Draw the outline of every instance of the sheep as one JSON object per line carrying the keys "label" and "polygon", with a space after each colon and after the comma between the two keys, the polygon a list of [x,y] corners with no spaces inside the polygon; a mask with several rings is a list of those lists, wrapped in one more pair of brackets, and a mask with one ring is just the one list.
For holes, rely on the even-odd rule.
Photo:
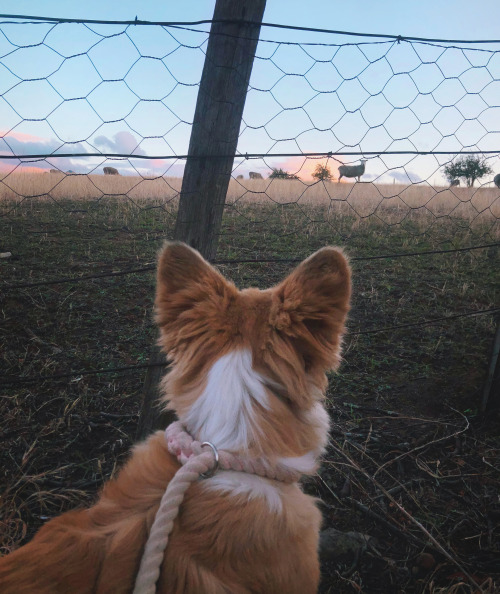
{"label": "sheep", "polygon": [[338,181],[339,183],[342,177],[353,178],[357,178],[358,183],[360,181],[360,177],[364,174],[365,170],[365,163],[368,161],[365,159],[361,159],[361,165],[352,166],[342,165],[338,167],[339,176]]}
{"label": "sheep", "polygon": [[449,187],[456,187],[460,185],[460,180],[458,179],[453,179],[449,181],[451,182],[450,183]]}
{"label": "sheep", "polygon": [[263,179],[262,175],[259,173],[250,171],[249,174],[249,179]]}
{"label": "sheep", "polygon": [[103,168],[104,175],[120,175],[117,169],[113,167],[109,167],[109,166]]}
{"label": "sheep", "polygon": [[497,188],[500,188],[500,174],[495,175],[493,182]]}

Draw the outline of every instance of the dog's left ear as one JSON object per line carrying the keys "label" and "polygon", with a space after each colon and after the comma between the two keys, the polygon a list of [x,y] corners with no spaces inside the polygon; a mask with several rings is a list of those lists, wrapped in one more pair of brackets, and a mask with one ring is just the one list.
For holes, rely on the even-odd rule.
{"label": "dog's left ear", "polygon": [[339,248],[326,247],[321,249],[304,261],[274,290],[270,321],[272,326],[293,338],[297,338],[309,357],[313,358],[326,369],[337,366],[339,360],[340,342],[346,316],[350,307],[351,283],[351,272],[347,259]]}

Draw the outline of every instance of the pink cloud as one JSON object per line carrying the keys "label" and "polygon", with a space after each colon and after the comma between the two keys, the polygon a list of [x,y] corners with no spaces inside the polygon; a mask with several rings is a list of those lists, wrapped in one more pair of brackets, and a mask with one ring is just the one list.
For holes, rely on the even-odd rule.
{"label": "pink cloud", "polygon": [[[53,168],[64,170],[81,170],[83,166],[79,166],[71,157],[58,157],[57,153],[67,148],[67,145],[55,139],[42,138],[32,134],[11,130],[11,131],[0,131],[0,171],[7,171],[41,171]],[[71,144],[68,152],[87,152],[85,147],[82,143]],[[22,157],[26,155],[47,155],[46,159],[42,160],[27,160]],[[5,157],[12,157],[17,156],[21,163],[16,159]]]}
{"label": "pink cloud", "polygon": [[0,174],[8,174],[16,171],[16,173],[20,172],[25,173],[44,173],[48,170],[43,168],[22,164],[17,166],[17,170],[15,165],[10,165],[4,162],[0,162]]}
{"label": "pink cloud", "polygon": [[[48,140],[31,134],[15,131],[17,130],[6,130],[0,129],[0,154],[11,154],[11,148],[13,143],[16,148],[25,144],[38,145],[47,143]],[[7,174],[15,170],[25,173],[39,173],[44,171],[44,168],[8,160],[0,160],[0,172]]]}
{"label": "pink cloud", "polygon": [[11,138],[23,143],[34,142],[38,143],[41,142],[48,142],[48,139],[44,139],[40,137],[33,135],[12,130],[0,130],[0,139],[5,137],[8,141]]}

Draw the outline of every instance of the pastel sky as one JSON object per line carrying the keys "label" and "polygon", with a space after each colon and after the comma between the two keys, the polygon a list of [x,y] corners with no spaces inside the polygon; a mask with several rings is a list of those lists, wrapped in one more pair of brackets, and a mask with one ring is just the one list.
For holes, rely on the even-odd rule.
{"label": "pastel sky", "polygon": [[[441,166],[461,150],[500,151],[500,43],[461,50],[426,44],[396,43],[382,40],[263,28],[250,84],[238,148],[240,153],[259,153],[424,151],[450,151],[447,156],[368,156],[366,179],[407,183],[425,180],[442,184]],[[65,24],[5,24],[0,17],[0,137],[0,154],[22,154],[78,152],[129,153],[152,156],[186,154],[206,45],[208,25],[198,27],[198,32],[156,27]],[[500,3],[496,0],[481,0],[477,2],[424,0],[339,3],[325,0],[268,0],[264,22],[361,32],[449,39],[499,39]],[[0,10],[5,14],[90,19],[184,21],[211,19],[214,0],[100,2],[4,0]],[[267,175],[272,167],[283,167],[307,179],[318,161],[267,157],[256,161],[235,160],[235,174],[257,171]],[[182,175],[183,162],[175,159],[133,160],[129,162],[109,162],[125,173]],[[85,172],[107,163],[105,159],[52,158],[38,166]],[[490,166],[500,170],[498,155],[489,158]],[[343,156],[338,161],[356,162],[358,156]],[[330,162],[334,172],[339,162]],[[8,160],[0,162],[5,171]]]}

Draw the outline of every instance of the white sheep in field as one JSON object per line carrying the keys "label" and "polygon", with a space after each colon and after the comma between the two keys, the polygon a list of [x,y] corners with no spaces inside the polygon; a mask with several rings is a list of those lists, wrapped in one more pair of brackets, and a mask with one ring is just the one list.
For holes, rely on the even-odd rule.
{"label": "white sheep in field", "polygon": [[357,178],[358,183],[360,181],[360,177],[364,174],[365,170],[365,163],[368,161],[365,159],[360,159],[361,164],[354,166],[342,165],[338,167],[339,176],[338,181],[339,183],[342,177],[353,178]]}
{"label": "white sheep in field", "polygon": [[458,179],[452,179],[449,186],[450,188],[453,187],[458,187],[460,184],[460,180]]}
{"label": "white sheep in field", "polygon": [[493,182],[497,188],[500,188],[500,174],[495,175]]}

